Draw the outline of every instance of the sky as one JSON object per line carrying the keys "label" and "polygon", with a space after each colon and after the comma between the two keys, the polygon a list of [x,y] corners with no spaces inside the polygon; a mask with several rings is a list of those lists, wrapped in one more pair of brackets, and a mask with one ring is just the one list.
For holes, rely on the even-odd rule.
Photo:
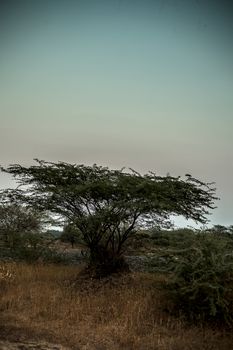
{"label": "sky", "polygon": [[[188,173],[205,182],[215,181],[219,199],[210,218],[212,224],[233,225],[233,155],[233,8],[231,1],[165,0],[75,0],[0,0],[0,164],[4,166],[14,163],[32,165],[34,157],[49,161],[62,161],[90,165],[95,163],[113,168],[131,167],[142,173],[153,171],[160,175],[184,175]],[[5,174],[0,174],[0,189],[14,185],[13,181]],[[182,226],[192,224],[179,218],[176,223]]]}

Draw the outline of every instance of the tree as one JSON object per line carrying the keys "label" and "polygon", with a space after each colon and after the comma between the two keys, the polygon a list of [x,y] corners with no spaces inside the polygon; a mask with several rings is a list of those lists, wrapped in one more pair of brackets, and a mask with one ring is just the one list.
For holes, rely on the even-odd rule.
{"label": "tree", "polygon": [[5,204],[0,205],[0,239],[6,244],[13,247],[17,242],[22,234],[26,234],[37,233],[41,230],[43,224],[42,217],[41,213],[37,212],[33,209],[24,207],[18,204]]}
{"label": "tree", "polygon": [[81,233],[78,228],[77,229],[76,225],[75,225],[68,223],[64,226],[63,231],[60,237],[60,240],[64,242],[70,242],[73,249],[75,243],[83,243],[82,241],[82,237]]}
{"label": "tree", "polygon": [[7,190],[2,193],[2,201],[15,200],[35,209],[57,214],[77,227],[81,233],[83,239],[90,251],[90,266],[94,266],[96,272],[101,275],[110,273],[126,267],[123,257],[125,243],[135,232],[137,228],[153,225],[162,225],[169,220],[170,215],[182,215],[187,218],[191,218],[198,222],[205,223],[208,210],[214,208],[215,190],[211,184],[202,182],[186,174],[185,181],[179,177],[165,176],[158,176],[152,172],[142,175],[131,169],[127,172],[123,170],[111,170],[107,167],[78,165],[61,162],[55,163],[36,160],[37,164],[33,166],[25,167],[18,164],[5,168],[1,167],[2,171],[12,175],[17,181],[19,185],[16,190]]}

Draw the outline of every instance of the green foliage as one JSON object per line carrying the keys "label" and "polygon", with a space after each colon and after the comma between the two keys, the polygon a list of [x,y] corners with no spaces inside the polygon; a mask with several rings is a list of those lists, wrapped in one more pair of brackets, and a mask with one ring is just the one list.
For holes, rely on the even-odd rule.
{"label": "green foliage", "polygon": [[14,253],[15,257],[21,260],[27,261],[30,262],[36,261],[40,258],[44,258],[44,257],[48,252],[48,242],[46,242],[44,237],[42,235],[38,234],[29,233],[25,233],[19,236],[18,235],[18,240],[14,247]]}
{"label": "green foliage", "polygon": [[41,233],[43,227],[46,219],[44,215],[35,209],[26,207],[18,204],[10,203],[9,204],[3,203],[0,207],[0,248],[1,246],[0,258],[10,258],[28,261],[29,262],[35,261],[40,258],[45,259],[52,255],[49,246],[52,240],[50,236]]}
{"label": "green foliage", "polygon": [[14,204],[2,204],[0,207],[0,239],[13,248],[17,244],[21,234],[29,233],[38,232],[42,229],[43,225],[43,218],[42,214],[35,210],[30,208],[23,207],[22,205]]}
{"label": "green foliage", "polygon": [[76,225],[67,223],[69,224],[67,224],[65,225],[62,233],[60,237],[60,240],[63,242],[67,242],[71,243],[72,247],[76,244],[79,243],[84,244],[84,241],[83,241],[81,232],[77,227]]}
{"label": "green foliage", "polygon": [[73,259],[67,255],[56,251],[52,246],[54,240],[49,237],[39,233],[26,233],[19,235],[15,235],[14,241],[14,245],[9,245],[1,241],[0,260],[6,261],[10,259],[16,261],[24,261],[30,263],[38,262],[57,263],[68,264],[73,262]]}
{"label": "green foliage", "polygon": [[195,239],[197,232],[197,231],[191,229],[185,228],[178,228],[180,229],[166,230],[151,230],[151,238],[153,241],[153,245],[156,245],[162,247],[177,248],[181,249],[187,247],[188,247],[192,244]]}
{"label": "green foliage", "polygon": [[168,221],[170,215],[180,215],[205,223],[207,211],[213,207],[215,189],[209,184],[204,183],[187,175],[185,181],[178,177],[167,176],[163,177],[150,173],[141,175],[133,170],[127,173],[123,170],[112,170],[97,165],[89,166],[68,164],[62,162],[54,163],[37,160],[37,166],[23,167],[19,165],[11,165],[7,169],[1,168],[1,170],[12,175],[17,179],[21,187],[16,190],[3,191],[1,195],[3,201],[15,201],[36,209],[60,215],[61,219],[67,220],[81,232],[82,238],[90,250],[90,264],[101,266],[109,271],[109,265],[114,270],[123,253],[126,241],[136,232],[136,228],[144,227],[152,222],[157,225],[162,225]]}
{"label": "green foliage", "polygon": [[40,233],[44,223],[44,216],[39,212],[35,210],[18,204],[10,203],[9,204],[3,203],[0,207],[0,233],[1,255],[3,257],[11,257],[15,259],[21,259],[29,261],[36,260],[42,253],[45,249],[44,239],[42,237]]}
{"label": "green foliage", "polygon": [[228,248],[232,245],[232,238],[227,239],[225,238],[220,239],[211,232],[209,233],[201,233],[197,234],[193,243],[189,248],[174,252],[177,258],[171,262],[172,267],[168,285],[170,292],[174,299],[177,309],[183,312],[186,317],[193,321],[207,321],[228,323],[228,325],[232,324],[233,320],[233,250]]}

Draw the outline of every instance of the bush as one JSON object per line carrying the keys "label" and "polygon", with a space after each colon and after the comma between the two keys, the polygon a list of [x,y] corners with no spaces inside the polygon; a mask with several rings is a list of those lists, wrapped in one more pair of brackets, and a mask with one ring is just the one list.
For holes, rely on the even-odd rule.
{"label": "bush", "polygon": [[213,234],[203,234],[199,233],[196,237],[191,247],[177,253],[177,258],[173,263],[173,274],[169,279],[168,286],[171,294],[175,302],[176,308],[180,310],[189,320],[196,321],[221,322],[228,325],[233,325],[233,252],[229,248],[229,241],[225,238],[221,239]]}
{"label": "bush", "polygon": [[16,257],[17,257],[26,261],[30,262],[38,260],[39,258],[43,258],[49,249],[47,245],[47,243],[42,235],[40,234],[39,234],[26,233],[21,235],[17,245],[16,244],[15,249]]}
{"label": "bush", "polygon": [[161,231],[153,230],[151,232],[151,237],[153,241],[153,244],[159,246],[163,247],[178,248],[182,248],[189,247],[192,243],[195,238],[197,232],[191,229],[183,228],[179,228],[181,229],[167,230],[159,230]]}
{"label": "bush", "polygon": [[21,233],[31,233],[40,232],[46,220],[45,216],[38,212],[32,209],[15,204],[0,204],[0,240],[13,247],[20,237]]}
{"label": "bush", "polygon": [[49,239],[42,234],[36,233],[20,233],[22,234],[12,232],[9,236],[11,239],[6,242],[2,242],[1,240],[0,260],[8,260],[9,258],[15,260],[22,260],[28,262],[33,262],[41,259],[43,261],[49,261],[54,258],[54,253],[50,247],[51,239]]}
{"label": "bush", "polygon": [[63,229],[63,231],[60,236],[60,240],[63,242],[67,242],[71,244],[72,248],[73,248],[75,244],[79,243],[84,244],[84,242],[82,238],[82,235],[79,229],[74,225],[71,224],[73,223],[67,223]]}

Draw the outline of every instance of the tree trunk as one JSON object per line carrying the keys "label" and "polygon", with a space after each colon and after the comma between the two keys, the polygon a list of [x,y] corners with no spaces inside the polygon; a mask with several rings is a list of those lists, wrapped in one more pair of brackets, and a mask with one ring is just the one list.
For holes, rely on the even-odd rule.
{"label": "tree trunk", "polygon": [[121,272],[125,271],[129,271],[129,267],[124,258],[115,252],[111,250],[100,245],[99,245],[90,249],[90,260],[89,267],[94,271],[94,275],[99,278],[104,277],[113,273]]}

